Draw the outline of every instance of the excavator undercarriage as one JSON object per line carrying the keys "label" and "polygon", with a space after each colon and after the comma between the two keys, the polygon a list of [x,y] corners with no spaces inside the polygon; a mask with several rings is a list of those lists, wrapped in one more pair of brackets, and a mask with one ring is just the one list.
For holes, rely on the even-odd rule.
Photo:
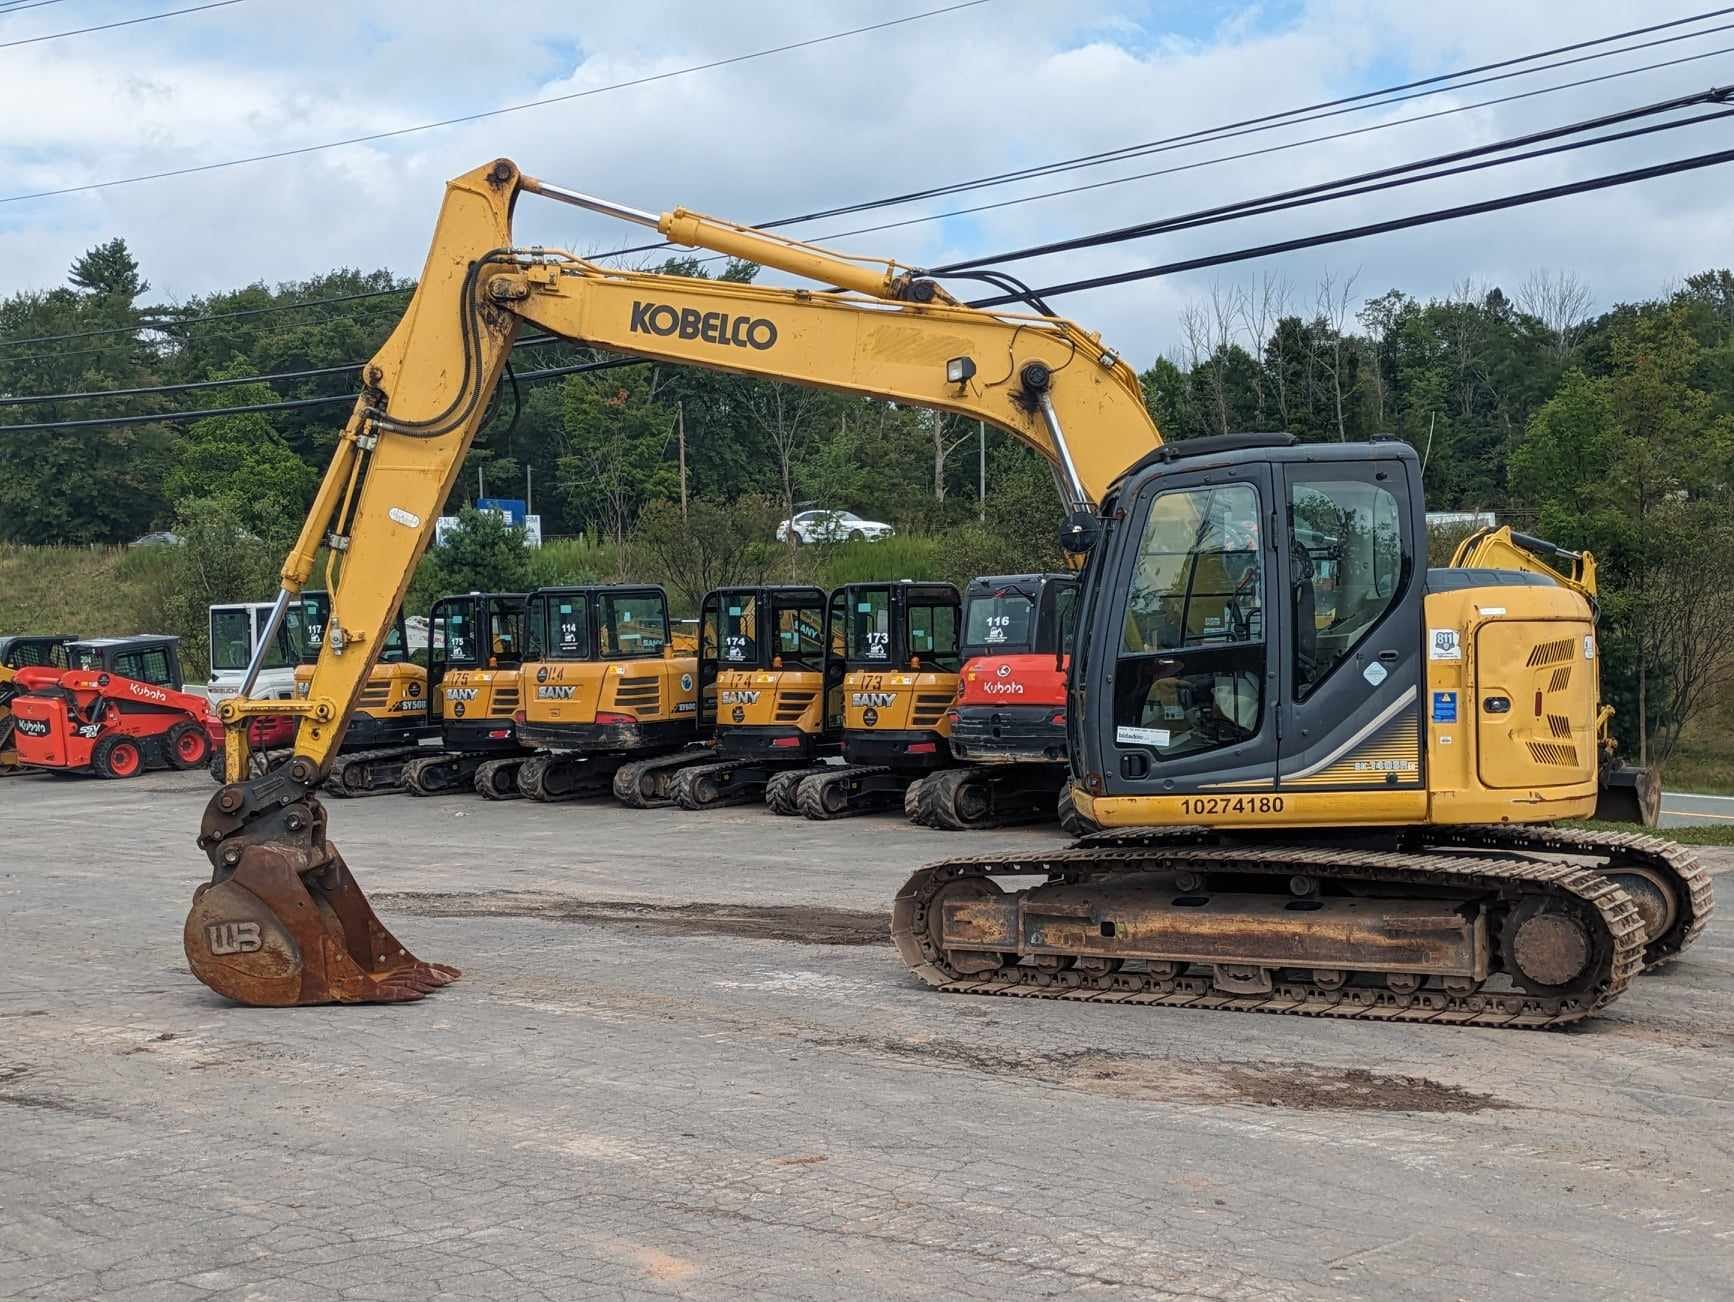
{"label": "excavator undercarriage", "polygon": [[[1277,845],[1193,828],[1124,829],[1092,834],[1067,849],[1037,856],[957,858],[923,868],[911,877],[894,900],[893,935],[902,958],[921,979],[945,992],[1521,1028],[1554,1028],[1582,1019],[1616,998],[1639,971],[1677,956],[1701,934],[1710,910],[1710,880],[1688,851],[1653,837],[1535,827],[1416,829],[1379,848],[1353,849],[1296,838]],[[1000,883],[1033,877],[1042,883],[1008,891]]]}

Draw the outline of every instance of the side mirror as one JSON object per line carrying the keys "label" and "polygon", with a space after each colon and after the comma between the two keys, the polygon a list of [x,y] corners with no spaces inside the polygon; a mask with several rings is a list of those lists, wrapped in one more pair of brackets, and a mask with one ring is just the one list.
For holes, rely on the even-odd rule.
{"label": "side mirror", "polygon": [[1089,511],[1077,511],[1069,514],[1061,524],[1059,540],[1062,550],[1073,555],[1084,555],[1093,550],[1101,536],[1102,524],[1100,517]]}

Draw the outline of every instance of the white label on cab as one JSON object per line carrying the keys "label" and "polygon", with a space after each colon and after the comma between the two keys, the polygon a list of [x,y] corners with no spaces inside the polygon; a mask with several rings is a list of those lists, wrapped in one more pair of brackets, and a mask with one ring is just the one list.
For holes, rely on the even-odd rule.
{"label": "white label on cab", "polygon": [[1169,730],[1138,727],[1121,726],[1116,729],[1116,741],[1121,744],[1147,745],[1162,748],[1170,746],[1171,734]]}

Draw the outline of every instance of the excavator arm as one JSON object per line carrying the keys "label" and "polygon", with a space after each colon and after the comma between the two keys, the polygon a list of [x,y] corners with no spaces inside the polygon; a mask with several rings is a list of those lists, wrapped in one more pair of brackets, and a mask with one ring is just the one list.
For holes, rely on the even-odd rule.
{"label": "excavator arm", "polygon": [[[222,704],[228,780],[206,812],[199,841],[214,865],[212,882],[200,888],[183,934],[191,968],[213,990],[248,1004],[416,999],[457,976],[456,970],[418,962],[380,923],[325,834],[325,814],[315,794],[480,425],[523,324],[626,355],[809,385],[947,411],[986,421],[1022,440],[1049,461],[1069,513],[1088,512],[1123,469],[1161,444],[1133,371],[1094,334],[1054,316],[980,311],[959,305],[938,285],[895,263],[853,258],[678,209],[658,218],[526,177],[509,161],[499,160],[449,183],[421,279],[400,323],[363,373],[363,386],[282,575],[282,589],[261,646],[269,646],[288,604],[312,576],[319,551],[327,551],[333,613],[307,696],[297,702],[251,702],[254,665],[240,695]],[[512,209],[525,191],[654,227],[671,241],[744,258],[827,288],[785,288],[612,270],[563,252],[512,247]],[[287,709],[299,717],[293,759],[267,775],[248,779],[247,720]]]}

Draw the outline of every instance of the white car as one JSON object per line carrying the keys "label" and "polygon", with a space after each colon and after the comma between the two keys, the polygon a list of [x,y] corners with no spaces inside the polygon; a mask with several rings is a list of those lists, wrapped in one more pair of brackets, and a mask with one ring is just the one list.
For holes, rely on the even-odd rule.
{"label": "white car", "polygon": [[793,540],[800,543],[854,541],[877,541],[894,535],[893,526],[881,522],[866,520],[848,511],[816,509],[798,513],[790,520],[783,520],[777,527],[776,536],[779,541]]}

